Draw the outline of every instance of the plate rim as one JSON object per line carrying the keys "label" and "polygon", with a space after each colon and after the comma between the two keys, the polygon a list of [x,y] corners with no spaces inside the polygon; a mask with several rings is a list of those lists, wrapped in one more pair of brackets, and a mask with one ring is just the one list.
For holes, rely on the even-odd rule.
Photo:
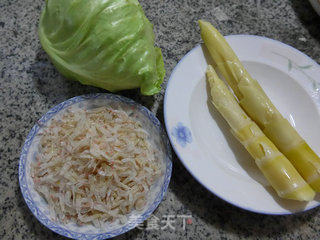
{"label": "plate rim", "polygon": [[[175,153],[184,166],[188,171],[197,181],[199,183],[206,189],[214,195],[231,205],[250,212],[259,214],[277,216],[281,216],[299,214],[309,211],[320,206],[320,200],[316,205],[309,208],[304,209],[300,211],[292,212],[288,211],[282,212],[275,212],[269,211],[271,212],[260,211],[253,209],[249,207],[245,207],[237,204],[219,194],[212,190],[202,182],[200,180],[191,170],[182,158],[180,153],[173,141],[172,134],[170,134],[170,130],[168,125],[167,106],[168,106],[167,102],[167,98],[170,87],[174,73],[176,72],[182,62],[186,58],[195,51],[202,46],[203,43],[198,43],[181,58],[176,65],[172,71],[168,80],[166,87],[164,98],[164,120],[167,133],[173,149]],[[295,48],[294,47],[280,41],[262,36],[255,35],[239,34],[233,34],[225,36],[226,39],[231,38],[250,38],[270,41],[283,46],[292,50],[297,53],[302,55],[320,69],[320,65],[314,60],[310,57],[304,53]],[[320,110],[317,106],[319,114]]]}
{"label": "plate rim", "polygon": [[[129,98],[123,96],[110,93],[93,93],[89,94],[86,94],[73,97],[62,102],[56,105],[44,114],[41,117],[30,130],[26,138],[21,151],[19,161],[19,174],[18,174],[20,190],[26,204],[34,217],[43,225],[52,231],[58,234],[69,238],[78,239],[85,239],[89,240],[108,239],[125,233],[133,229],[151,216],[152,214],[157,208],[165,196],[169,185],[172,173],[172,153],[168,136],[160,121],[158,119],[149,109]],[[165,147],[167,151],[165,161],[166,168],[164,174],[163,186],[161,188],[154,201],[146,211],[138,218],[131,222],[111,231],[100,233],[83,233],[70,230],[64,226],[57,222],[53,221],[39,209],[31,196],[26,177],[26,169],[29,149],[36,135],[41,127],[39,126],[45,123],[54,117],[60,111],[77,103],[91,99],[97,99],[99,98],[118,101],[131,105],[137,106],[140,112],[147,117],[163,136]]]}
{"label": "plate rim", "polygon": [[320,15],[320,2],[316,0],[309,0],[309,2],[314,10],[318,15],[319,17]]}

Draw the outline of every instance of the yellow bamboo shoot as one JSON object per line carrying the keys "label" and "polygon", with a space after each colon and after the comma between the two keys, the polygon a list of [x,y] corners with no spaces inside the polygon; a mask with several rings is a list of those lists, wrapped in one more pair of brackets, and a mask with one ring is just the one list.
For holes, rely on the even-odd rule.
{"label": "yellow bamboo shoot", "polygon": [[320,192],[320,159],[305,141],[276,108],[256,80],[251,77],[225,39],[210,23],[200,20],[199,23],[201,31],[201,35],[203,40],[218,68],[237,97],[241,106],[250,117],[261,129],[265,134],[290,161],[305,180],[315,191]]}
{"label": "yellow bamboo shoot", "polygon": [[258,167],[280,197],[290,199],[305,201],[309,201],[313,199],[316,193],[313,190],[304,180],[290,162],[276,147],[265,135],[260,129],[255,122],[252,121],[243,110],[235,98],[221,79],[220,80],[213,68],[209,64],[207,71],[207,79],[210,87],[211,95],[211,100],[214,105],[228,123],[234,136],[237,138],[248,151],[255,160]]}

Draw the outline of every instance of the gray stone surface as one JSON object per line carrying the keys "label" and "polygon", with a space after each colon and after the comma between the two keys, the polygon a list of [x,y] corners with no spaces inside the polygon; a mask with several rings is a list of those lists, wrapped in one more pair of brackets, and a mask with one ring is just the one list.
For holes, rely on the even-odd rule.
{"label": "gray stone surface", "polygon": [[[33,124],[50,108],[62,101],[77,95],[94,92],[102,92],[102,90],[67,81],[54,68],[41,48],[36,34],[39,15],[45,1],[39,0],[1,0],[0,5],[0,239],[63,239],[40,224],[29,211],[20,192],[18,180],[18,166],[20,151],[26,136]],[[244,1],[228,0],[140,0],[148,18],[154,23],[157,44],[163,51],[167,73],[165,80],[166,82],[173,68],[181,58],[201,40],[196,20],[203,18],[209,20],[225,34],[255,34],[279,40],[302,51],[320,63],[320,20],[307,1],[295,0],[250,0]],[[158,218],[168,215],[192,215],[192,223],[187,225],[184,231],[181,225],[181,219],[176,219],[175,229],[153,230],[133,230],[117,238],[120,239],[316,239],[320,239],[320,210],[316,209],[305,213],[289,216],[265,216],[243,211],[224,202],[208,192],[191,176],[175,156],[173,174],[167,195],[155,213]],[[165,82],[161,94],[151,97],[141,97],[136,90],[119,93],[131,98],[152,109],[163,123],[163,95],[166,84]]]}

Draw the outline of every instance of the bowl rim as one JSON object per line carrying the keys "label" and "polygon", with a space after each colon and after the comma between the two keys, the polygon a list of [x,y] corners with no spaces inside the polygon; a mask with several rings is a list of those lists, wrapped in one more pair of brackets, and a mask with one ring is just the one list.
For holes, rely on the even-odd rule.
{"label": "bowl rim", "polygon": [[[172,172],[172,155],[171,146],[167,135],[159,120],[157,118],[150,110],[133,100],[122,96],[109,93],[95,93],[93,94],[89,94],[77,96],[69,99],[55,106],[42,116],[31,129],[27,136],[21,151],[19,163],[19,183],[21,192],[26,203],[31,212],[38,220],[42,224],[54,232],[66,237],[76,239],[106,239],[114,237],[129,231],[150,217],[165,196],[170,180]],[[136,106],[139,111],[150,120],[162,136],[166,150],[165,164],[166,166],[163,184],[153,203],[149,207],[146,211],[141,214],[141,217],[137,218],[114,230],[101,233],[82,233],[71,230],[52,220],[38,208],[31,195],[27,181],[26,168],[29,150],[34,138],[37,134],[43,124],[44,124],[54,117],[56,114],[70,106],[80,102],[87,101],[94,99],[105,99],[124,103],[132,106]]]}

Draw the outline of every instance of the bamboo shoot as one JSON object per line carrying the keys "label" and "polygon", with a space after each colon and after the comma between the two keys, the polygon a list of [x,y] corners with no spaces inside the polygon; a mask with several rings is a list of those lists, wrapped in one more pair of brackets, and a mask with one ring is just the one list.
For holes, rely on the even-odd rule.
{"label": "bamboo shoot", "polygon": [[305,201],[309,201],[313,199],[316,193],[313,190],[304,180],[289,161],[264,134],[260,129],[246,114],[240,106],[237,101],[224,83],[217,75],[213,68],[209,64],[207,71],[207,79],[209,83],[211,92],[211,99],[213,104],[226,120],[230,126],[233,134],[242,144],[248,151],[255,160],[256,164],[280,197],[290,199]]}
{"label": "bamboo shoot", "polygon": [[272,103],[257,81],[251,77],[225,39],[210,23],[199,20],[202,38],[218,68],[237,97],[241,106],[250,117],[261,129],[265,134],[289,160],[306,181],[315,191],[320,192],[320,159],[299,134],[281,114]]}

